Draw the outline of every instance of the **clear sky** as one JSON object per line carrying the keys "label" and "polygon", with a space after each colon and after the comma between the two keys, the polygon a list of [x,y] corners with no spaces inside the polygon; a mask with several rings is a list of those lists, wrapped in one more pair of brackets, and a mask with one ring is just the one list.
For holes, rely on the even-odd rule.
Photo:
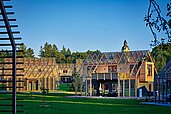
{"label": "clear sky", "polygon": [[[151,49],[149,45],[150,42],[153,38],[149,28],[145,26],[143,19],[147,11],[147,8],[149,4],[149,0],[12,0],[13,8],[15,12],[15,16],[17,20],[23,41],[27,46],[33,48],[37,55],[41,45],[43,45],[47,42],[52,44],[56,44],[60,50],[64,44],[66,48],[70,48],[72,52],[76,51],[99,50],[103,52],[116,51],[120,51],[124,40],[126,39],[131,50],[149,50]],[[165,7],[168,0],[158,0],[158,2],[162,8]]]}

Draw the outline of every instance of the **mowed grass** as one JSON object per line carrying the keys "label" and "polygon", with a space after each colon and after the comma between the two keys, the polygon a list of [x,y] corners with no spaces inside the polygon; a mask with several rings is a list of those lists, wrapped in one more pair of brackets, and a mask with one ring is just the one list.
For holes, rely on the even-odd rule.
{"label": "mowed grass", "polygon": [[[170,114],[171,112],[171,107],[159,106],[149,105],[145,105],[138,103],[141,102],[137,100],[123,99],[106,99],[78,98],[68,98],[64,96],[69,96],[74,94],[60,93],[52,93],[45,96],[45,106],[41,106],[43,105],[43,95],[39,94],[33,94],[32,96],[29,94],[23,94],[16,96],[19,98],[24,98],[23,102],[19,100],[17,103],[19,104],[23,104],[25,105],[21,108],[22,107],[16,107],[20,110],[24,110],[23,114],[162,114]],[[6,97],[5,98],[11,97],[7,95],[0,95],[0,98]],[[3,108],[9,108],[7,107],[0,107],[0,111]],[[2,101],[4,102],[0,101],[2,103],[8,103],[4,101]]]}

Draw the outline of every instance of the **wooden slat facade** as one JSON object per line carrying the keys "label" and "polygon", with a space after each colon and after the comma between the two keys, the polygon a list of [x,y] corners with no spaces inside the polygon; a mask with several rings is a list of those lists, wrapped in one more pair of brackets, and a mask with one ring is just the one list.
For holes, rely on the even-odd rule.
{"label": "wooden slat facade", "polygon": [[[17,77],[17,80],[22,80],[25,82],[23,83],[18,82],[18,86],[19,85],[23,84],[21,85],[25,88],[17,88],[17,90],[22,91],[28,91],[35,90],[39,91],[43,88],[45,88],[51,90],[55,90],[61,81],[61,78],[66,77],[66,76],[70,78],[71,78],[73,72],[74,66],[74,64],[57,64],[54,58],[19,58],[18,57],[17,62],[19,62],[23,61],[24,64],[17,64],[17,67],[19,70],[17,70],[17,74],[20,75],[21,75],[21,77]],[[7,76],[12,74],[11,70],[9,70],[11,67],[12,66],[7,64],[3,66],[4,68],[3,73],[4,71],[4,79],[11,80],[10,77]],[[82,61],[78,61],[76,65],[78,70]],[[11,58],[4,58],[5,62],[11,62]],[[11,85],[11,82],[6,82],[7,85]],[[0,65],[0,69],[2,69],[2,65],[1,63]],[[21,70],[18,68],[24,68],[24,70]],[[2,70],[1,70],[0,74],[2,74]],[[10,89],[11,88],[7,89],[10,90]]]}

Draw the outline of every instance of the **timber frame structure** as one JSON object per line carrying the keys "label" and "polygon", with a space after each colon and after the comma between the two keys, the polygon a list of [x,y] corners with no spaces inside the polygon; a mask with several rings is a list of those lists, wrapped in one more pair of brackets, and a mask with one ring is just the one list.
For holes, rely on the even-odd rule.
{"label": "timber frame structure", "polygon": [[[129,96],[127,97],[135,96],[133,97],[141,96],[137,94],[138,89],[144,86],[145,87],[147,88],[147,91],[153,91],[154,72],[156,72],[153,59],[150,54],[151,53],[147,50],[142,50],[140,51],[136,51],[118,52],[114,52],[96,53],[90,54],[82,64],[80,69],[78,73],[81,77],[82,80],[80,82],[81,88],[81,96],[83,91],[82,88],[86,87],[85,88],[84,91],[86,96],[89,95],[91,96],[94,95],[94,91],[96,92],[98,96],[104,92],[105,94],[105,85],[100,85],[106,81],[111,82],[109,83],[115,82],[115,92],[117,92],[117,97],[124,96],[122,97]],[[113,91],[109,90],[108,94]],[[106,87],[111,89],[111,84],[110,87]],[[102,89],[103,87],[104,91]]]}
{"label": "timber frame structure", "polygon": [[[54,90],[58,90],[61,83],[72,83],[72,76],[74,68],[74,64],[66,64],[68,63],[61,64],[57,64],[55,60],[55,58],[24,58],[24,81],[25,79],[24,85],[24,89],[21,91],[39,91],[43,89]],[[82,61],[78,60],[75,65],[77,66],[77,69],[80,68],[80,65]]]}
{"label": "timber frame structure", "polygon": [[[76,64],[57,64],[55,60],[55,58],[17,58],[16,60],[17,64],[18,62],[17,67],[18,68],[17,73],[20,77],[17,77],[18,80],[22,80],[24,82],[22,83],[17,83],[17,86],[22,86],[22,88],[17,88],[17,91],[42,91],[43,89],[50,90],[58,90],[61,83],[72,83],[72,75],[74,70],[74,66],[78,67],[77,68],[76,70],[78,70],[82,61],[81,60],[77,60]],[[0,63],[0,69],[3,69],[3,74],[6,76],[2,77],[7,80],[11,80],[11,77],[7,76],[9,75],[13,72],[11,70],[7,70],[12,66],[10,64],[2,65]],[[7,63],[11,63],[13,59],[9,58],[4,58],[4,62]],[[7,82],[5,83],[7,86],[11,86],[11,82]],[[11,88],[10,88],[5,89],[10,92]]]}
{"label": "timber frame structure", "polygon": [[[54,58],[47,58],[49,59],[43,58],[22,58],[18,58],[15,60],[19,63],[23,62],[22,63],[24,64],[21,64],[17,65],[18,69],[24,68],[21,70],[17,71],[17,74],[23,77],[17,77],[18,80],[23,80],[23,83],[18,83],[17,86],[21,86],[24,88],[17,88],[18,91],[35,91],[35,90],[39,91],[43,89],[55,90],[56,86],[55,88],[56,83],[60,83],[59,82],[58,66],[57,66]],[[10,65],[8,64],[6,65],[4,65],[3,68],[4,68],[3,73],[4,74],[6,75],[4,78],[4,79],[9,80],[11,80],[11,78],[7,76],[11,74],[11,71],[7,70],[4,70],[10,68]],[[10,58],[6,58],[3,60],[7,63],[9,63],[13,60]],[[6,86],[11,85],[11,83],[10,82],[6,82]],[[10,91],[11,89],[12,88],[7,88],[7,91]]]}
{"label": "timber frame structure", "polygon": [[166,104],[169,102],[171,103],[171,60],[168,62],[167,63],[163,69],[162,68],[160,72],[159,70],[159,73],[155,76],[154,83],[154,90],[155,102]]}
{"label": "timber frame structure", "polygon": [[43,58],[37,59],[39,58],[25,58],[24,61],[24,71],[25,69],[24,76],[25,83],[24,86],[24,91],[40,90],[43,89],[55,90],[55,86],[59,81],[58,72],[58,68],[56,64],[56,62],[54,58],[48,58],[50,59]]}

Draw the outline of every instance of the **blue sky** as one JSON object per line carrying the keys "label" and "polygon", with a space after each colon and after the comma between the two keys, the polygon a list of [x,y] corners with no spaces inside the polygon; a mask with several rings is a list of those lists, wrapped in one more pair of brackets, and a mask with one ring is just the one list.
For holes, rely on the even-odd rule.
{"label": "blue sky", "polygon": [[[143,18],[145,16],[149,2],[149,0],[12,0],[13,8],[15,12],[15,16],[17,20],[23,41],[27,46],[33,48],[35,51],[36,56],[40,48],[43,45],[47,42],[52,44],[56,44],[60,50],[64,44],[66,48],[71,48],[71,51],[76,51],[99,50],[103,52],[116,51],[120,51],[124,40],[126,39],[131,50],[137,50],[146,49],[150,50],[151,49],[149,45],[150,42],[153,38],[151,33],[145,25]],[[158,0],[159,5],[160,4],[161,8],[165,7],[167,0]]]}

